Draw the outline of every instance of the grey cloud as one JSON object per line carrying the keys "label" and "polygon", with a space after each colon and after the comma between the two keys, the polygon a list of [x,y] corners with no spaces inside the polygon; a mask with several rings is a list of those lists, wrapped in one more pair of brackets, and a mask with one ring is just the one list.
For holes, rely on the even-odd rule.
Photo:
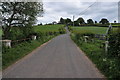
{"label": "grey cloud", "polygon": [[75,15],[77,17],[82,16],[86,21],[89,18],[91,18],[98,21],[102,18],[104,18],[104,17],[109,19],[111,21],[115,20],[115,18],[116,20],[118,16],[117,13],[118,13],[117,9],[118,11],[117,7],[117,3],[113,2],[99,2],[95,4],[91,7],[88,9],[87,9],[86,13],[82,15],[77,15],[80,13],[85,10],[85,9],[89,6],[94,2],[48,2],[44,3],[44,5],[45,13],[43,18],[39,18],[38,21],[39,22],[43,22],[45,23],[55,21],[59,21],[60,16],[61,17],[66,18],[68,17],[72,19],[72,15]]}

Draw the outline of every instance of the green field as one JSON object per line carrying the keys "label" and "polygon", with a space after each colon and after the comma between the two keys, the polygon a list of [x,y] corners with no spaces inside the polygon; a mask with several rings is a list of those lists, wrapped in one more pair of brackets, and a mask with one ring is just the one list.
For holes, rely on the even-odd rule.
{"label": "green field", "polygon": [[[105,34],[107,29],[107,27],[98,27],[90,26],[86,26],[84,27],[71,27],[73,30],[73,32],[77,32],[86,31],[90,31],[96,34]],[[113,28],[113,30],[116,30],[118,28]]]}
{"label": "green field", "polygon": [[65,27],[62,25],[42,25],[40,26],[34,26],[35,32],[47,32],[51,31],[52,32],[58,32],[60,30],[58,29]]}

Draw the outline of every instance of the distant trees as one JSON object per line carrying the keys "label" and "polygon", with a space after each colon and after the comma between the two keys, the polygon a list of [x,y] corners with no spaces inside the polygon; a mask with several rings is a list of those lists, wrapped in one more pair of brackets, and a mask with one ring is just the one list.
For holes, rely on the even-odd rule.
{"label": "distant trees", "polygon": [[[109,21],[105,18],[102,18],[99,22],[95,21],[92,20],[94,19],[88,19],[86,24],[86,22],[85,22],[84,18],[80,17],[78,19],[74,21],[74,25],[77,26],[89,25],[90,26],[104,26],[104,27],[108,25]],[[68,18],[66,19],[60,18],[59,24],[68,24],[72,26],[73,25],[73,21],[70,21],[72,20]],[[116,23],[116,21],[113,22]],[[98,23],[98,24],[97,25],[97,23]]]}
{"label": "distant trees", "polygon": [[97,22],[98,21],[95,21],[95,25]]}
{"label": "distant trees", "polygon": [[66,20],[65,18],[65,23],[67,24],[71,24],[72,23],[71,19],[67,18]]}
{"label": "distant trees", "polygon": [[67,19],[60,18],[59,24],[62,24],[71,25],[72,23],[71,19],[67,18]]}
{"label": "distant trees", "polygon": [[85,22],[83,18],[81,17],[77,19],[77,22],[81,24],[85,24]]}
{"label": "distant trees", "polygon": [[114,21],[115,24],[117,21]]}
{"label": "distant trees", "polygon": [[94,24],[93,20],[92,19],[88,19],[87,22],[89,24]]}
{"label": "distant trees", "polygon": [[105,18],[101,19],[102,20],[98,23],[104,24],[108,24],[110,22]]}
{"label": "distant trees", "polygon": [[43,24],[41,23],[39,24],[37,25],[39,26]]}
{"label": "distant trees", "polygon": [[37,3],[39,2],[2,2],[4,3],[0,3],[0,11],[2,14],[2,21],[1,19],[2,23],[2,27],[4,35],[4,38],[8,38],[11,28],[14,26],[19,27],[17,26],[22,27],[26,27],[28,28],[24,28],[25,32],[28,32],[33,30],[31,29],[30,29],[33,24],[34,24],[36,20],[36,16],[39,14],[40,16],[43,12],[43,6],[42,2]]}
{"label": "distant trees", "polygon": [[66,21],[62,18],[60,18],[59,24],[64,24],[65,22]]}

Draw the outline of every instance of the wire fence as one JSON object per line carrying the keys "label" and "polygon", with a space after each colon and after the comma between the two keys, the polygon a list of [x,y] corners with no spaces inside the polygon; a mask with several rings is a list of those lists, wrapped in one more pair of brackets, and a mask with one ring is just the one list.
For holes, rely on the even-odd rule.
{"label": "wire fence", "polygon": [[11,46],[14,46],[23,42],[27,41],[31,41],[33,39],[31,38],[26,38],[24,39],[16,40],[12,40],[11,42]]}

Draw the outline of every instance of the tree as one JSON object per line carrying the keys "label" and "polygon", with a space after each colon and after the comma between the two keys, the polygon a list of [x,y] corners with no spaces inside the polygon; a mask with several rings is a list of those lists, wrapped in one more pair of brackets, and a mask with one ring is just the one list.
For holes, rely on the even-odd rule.
{"label": "tree", "polygon": [[70,25],[72,23],[71,19],[67,18],[66,20],[65,18],[65,23]]}
{"label": "tree", "polygon": [[107,24],[110,22],[106,19],[105,18],[101,19],[102,20],[98,23]]}
{"label": "tree", "polygon": [[97,23],[97,21],[94,22]]}
{"label": "tree", "polygon": [[83,18],[79,18],[77,19],[78,25],[80,23],[81,24],[85,24],[85,22]]}
{"label": "tree", "polygon": [[53,25],[58,23],[55,21],[52,22]]}
{"label": "tree", "polygon": [[114,21],[115,24],[117,21]]}
{"label": "tree", "polygon": [[[2,14],[2,23],[3,23],[2,27],[4,35],[4,38],[8,38],[10,31],[10,30],[13,26],[20,27],[28,27],[24,29],[31,31],[33,29],[30,29],[33,24],[34,24],[36,20],[36,16],[39,14],[40,16],[43,12],[43,6],[42,2],[36,3],[38,2],[4,2],[0,4],[0,8],[1,6],[0,10]],[[24,31],[27,32],[29,31]]]}
{"label": "tree", "polygon": [[79,26],[79,23],[76,21],[74,21],[74,25],[77,26]]}
{"label": "tree", "polygon": [[89,24],[94,24],[93,20],[92,19],[88,19],[87,22]]}
{"label": "tree", "polygon": [[61,17],[59,23],[62,24],[66,23],[64,22],[66,21],[62,18]]}
{"label": "tree", "polygon": [[38,23],[38,26],[43,25],[41,22],[39,25]]}

